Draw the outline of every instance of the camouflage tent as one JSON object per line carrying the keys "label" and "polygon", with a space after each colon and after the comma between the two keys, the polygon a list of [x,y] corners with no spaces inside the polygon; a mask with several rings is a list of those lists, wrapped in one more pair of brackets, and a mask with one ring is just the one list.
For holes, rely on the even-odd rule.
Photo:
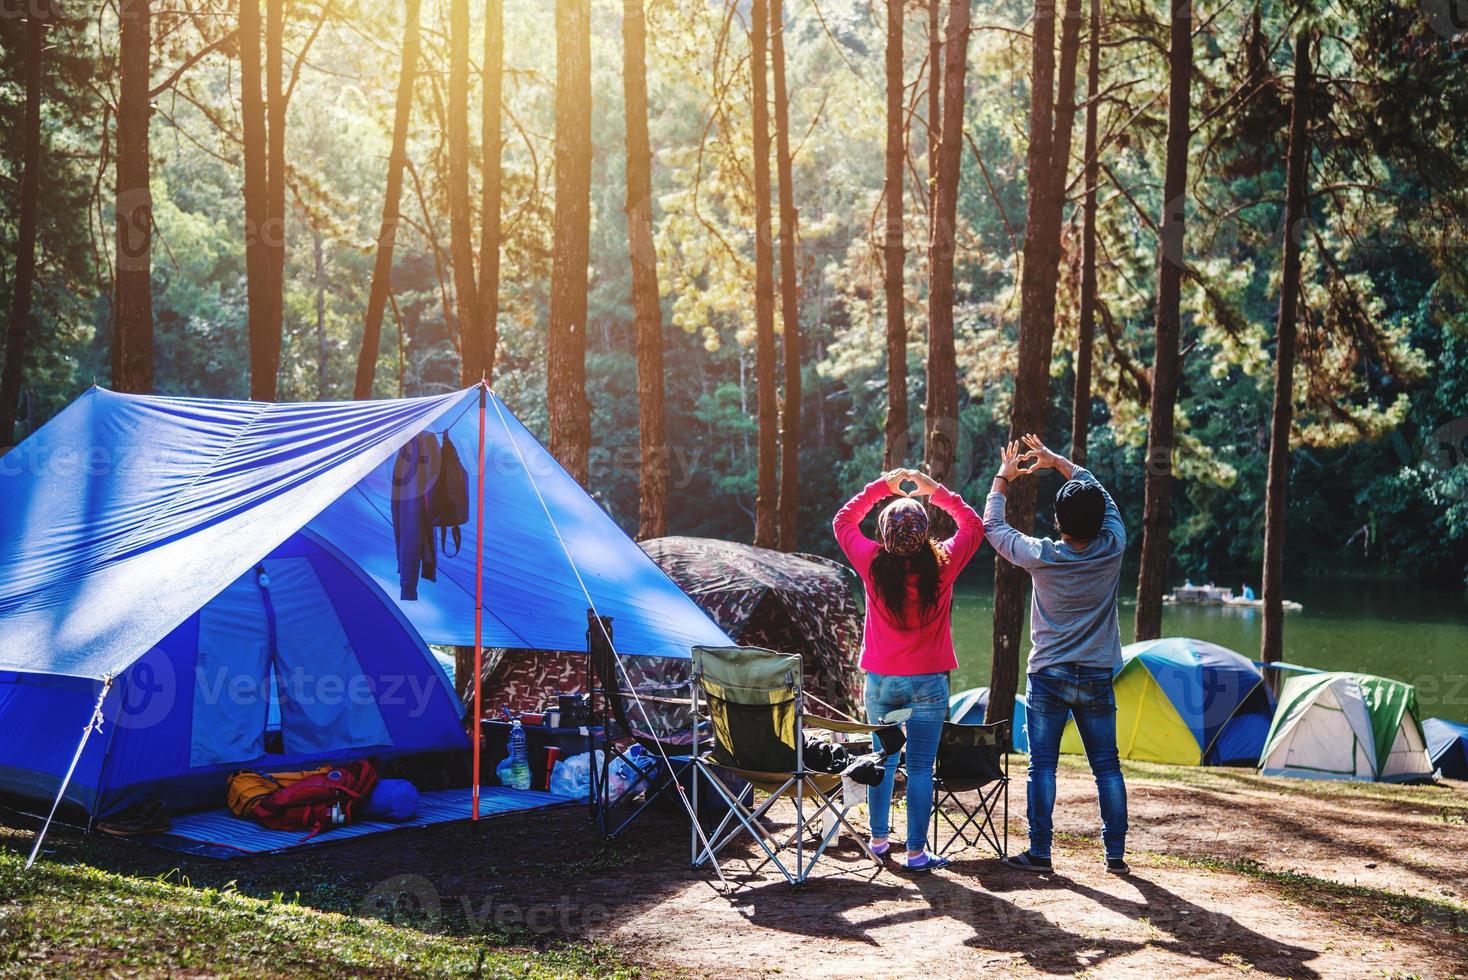
{"label": "camouflage tent", "polygon": [[[759,646],[802,655],[807,690],[821,701],[858,718],[862,709],[862,680],[858,665],[863,616],[858,582],[846,565],[818,556],[789,554],[721,540],[673,536],[641,542],[643,549],[737,644]],[[487,650],[483,675],[486,712],[495,711],[503,704],[513,711],[536,711],[548,695],[586,690],[587,659],[584,652]],[[663,675],[670,670],[686,672],[689,662],[630,656],[624,660],[638,689],[676,686],[679,678]],[[821,704],[814,704],[812,713],[824,713]]]}
{"label": "camouflage tent", "polygon": [[[863,613],[858,579],[846,565],[822,557],[780,552],[722,540],[673,536],[641,542],[645,551],[736,643],[802,655],[807,691],[840,711],[860,717],[862,706],[862,676],[857,667],[861,641]],[[820,704],[811,706],[812,713],[822,713]]]}

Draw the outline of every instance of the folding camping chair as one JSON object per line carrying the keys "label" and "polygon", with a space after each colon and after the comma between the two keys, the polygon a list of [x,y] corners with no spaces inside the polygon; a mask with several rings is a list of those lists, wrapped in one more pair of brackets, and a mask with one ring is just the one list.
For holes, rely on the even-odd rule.
{"label": "folding camping chair", "polygon": [[[986,725],[967,725],[944,721],[934,773],[933,842],[935,853],[943,854],[956,843],[966,847],[987,843],[1001,859],[1007,856],[1009,772],[1008,768],[1009,722]],[[978,792],[977,805],[970,806],[957,794]],[[940,819],[947,822],[952,832],[945,843],[940,837]],[[1002,806],[1002,825],[996,828],[994,818]],[[947,804],[963,818],[958,820],[944,809]]]}
{"label": "folding camping chair", "polygon": [[[693,806],[697,810],[700,784],[710,787],[728,809],[714,830],[705,837],[693,826],[692,843],[693,867],[719,861],[719,854],[733,841],[748,832],[766,857],[754,870],[772,862],[792,886],[803,883],[843,827],[857,839],[864,853],[880,868],[881,863],[847,817],[860,800],[846,800],[840,775],[815,772],[805,768],[803,736],[807,728],[838,733],[873,733],[880,727],[805,715],[801,658],[754,647],[693,647],[694,715],[697,719],[699,694],[706,696],[713,729],[713,744],[705,755],[695,726],[693,746]],[[776,801],[788,797],[795,803],[796,827],[783,841],[767,827],[765,816]],[[756,807],[752,796],[731,790],[720,776],[734,776],[768,795]],[[788,850],[794,845],[794,867],[788,863]]]}

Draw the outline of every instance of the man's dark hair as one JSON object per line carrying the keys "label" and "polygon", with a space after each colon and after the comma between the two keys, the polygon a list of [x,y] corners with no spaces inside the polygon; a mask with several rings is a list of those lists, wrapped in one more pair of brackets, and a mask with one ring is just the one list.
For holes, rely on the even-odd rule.
{"label": "man's dark hair", "polygon": [[1096,483],[1071,479],[1066,482],[1057,493],[1055,500],[1055,517],[1058,528],[1064,534],[1082,541],[1089,541],[1099,535],[1105,509],[1105,502],[1102,489]]}

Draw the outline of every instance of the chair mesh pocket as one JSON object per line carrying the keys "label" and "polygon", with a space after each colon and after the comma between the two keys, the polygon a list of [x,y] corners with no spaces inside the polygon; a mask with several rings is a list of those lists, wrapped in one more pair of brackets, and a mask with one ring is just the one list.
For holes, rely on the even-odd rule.
{"label": "chair mesh pocket", "polygon": [[936,762],[936,770],[938,777],[947,782],[973,782],[982,785],[1004,777],[1001,761],[1002,725],[964,725],[944,722]]}
{"label": "chair mesh pocket", "polygon": [[767,772],[787,772],[795,769],[795,699],[791,698],[773,703],[752,705],[710,697],[710,711],[714,726],[715,742],[713,757],[719,763],[745,769]]}

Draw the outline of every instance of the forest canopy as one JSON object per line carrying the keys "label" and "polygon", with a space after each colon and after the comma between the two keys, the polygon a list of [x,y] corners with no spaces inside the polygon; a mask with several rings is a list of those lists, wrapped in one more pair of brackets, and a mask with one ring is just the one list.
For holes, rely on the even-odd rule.
{"label": "forest canopy", "polygon": [[[1468,39],[1446,3],[1201,2],[1185,9],[1135,0],[1056,3],[838,0],[394,0],[26,1],[0,15],[0,306],[9,316],[11,442],[23,439],[92,383],[178,395],[295,400],[412,396],[449,390],[484,378],[551,446],[622,525],[832,553],[829,519],[839,503],[887,467],[926,463],[972,501],[986,493],[998,450],[1022,415],[1059,448],[1080,425],[1087,462],[1110,485],[1140,542],[1150,458],[1168,457],[1171,506],[1163,529],[1168,580],[1252,577],[1261,563],[1284,291],[1291,297],[1284,534],[1291,570],[1352,570],[1463,582],[1468,571],[1468,226]],[[650,453],[660,454],[668,490],[663,520],[638,509]],[[647,436],[648,371],[656,371],[664,433]],[[1078,410],[1076,374],[1084,335],[1088,368]],[[1177,82],[1180,37],[1188,42],[1188,76]],[[1171,403],[1168,439],[1151,423]],[[147,262],[130,248],[142,228]]]}

